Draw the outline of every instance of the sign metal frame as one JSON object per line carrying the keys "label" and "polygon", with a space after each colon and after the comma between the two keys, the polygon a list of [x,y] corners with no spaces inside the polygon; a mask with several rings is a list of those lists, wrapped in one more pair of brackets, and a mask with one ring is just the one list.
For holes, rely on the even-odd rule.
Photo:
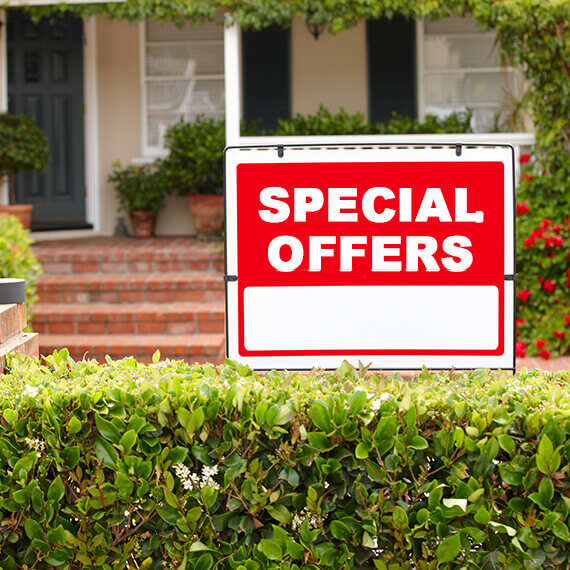
{"label": "sign metal frame", "polygon": [[[469,369],[485,367],[496,369],[515,370],[515,305],[516,283],[515,248],[515,151],[511,145],[480,144],[474,145],[436,145],[430,144],[407,146],[394,142],[390,143],[361,145],[316,145],[312,144],[240,146],[227,147],[225,155],[226,247],[225,273],[226,301],[226,349],[228,357],[247,363],[256,369],[285,368],[304,370],[319,366],[330,369],[338,366],[345,359],[339,356],[323,357],[313,354],[296,357],[289,355],[275,357],[243,356],[237,348],[238,327],[242,327],[237,312],[237,296],[239,276],[237,270],[237,194],[234,156],[250,157],[245,161],[256,163],[252,155],[263,156],[263,162],[269,163],[287,161],[296,162],[301,153],[305,153],[307,162],[319,162],[324,153],[333,153],[329,162],[338,161],[339,150],[343,149],[353,155],[351,161],[360,162],[370,162],[372,154],[380,158],[383,152],[401,152],[402,162],[408,162],[413,153],[417,154],[411,161],[423,162],[422,153],[433,152],[441,156],[436,162],[446,159],[466,162],[478,160],[475,156],[499,154],[505,166],[503,199],[505,224],[502,230],[505,238],[504,263],[504,322],[503,338],[504,352],[500,356],[484,357],[420,357],[413,359],[397,357],[383,358],[364,353],[347,355],[348,361],[361,360],[366,364],[372,360],[372,369],[419,370],[425,365],[432,369]],[[357,150],[359,158],[354,161]]]}

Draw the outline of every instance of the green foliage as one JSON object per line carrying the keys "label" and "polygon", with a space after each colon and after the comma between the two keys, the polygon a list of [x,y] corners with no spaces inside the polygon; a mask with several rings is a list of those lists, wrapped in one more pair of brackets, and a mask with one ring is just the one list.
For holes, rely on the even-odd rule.
{"label": "green foliage", "polygon": [[167,191],[181,195],[194,194],[223,194],[223,150],[225,146],[225,123],[201,116],[191,123],[180,121],[168,129],[165,138],[165,145],[169,153],[167,158],[160,162],[160,168],[163,173]]}
{"label": "green foliage", "polygon": [[435,19],[455,15],[472,15],[481,26],[495,29],[503,51],[513,63],[523,68],[530,86],[530,95],[537,127],[539,146],[549,160],[555,162],[558,155],[570,155],[570,85],[568,78],[570,71],[570,3],[565,0],[430,0],[380,0],[372,2],[368,0],[344,0],[340,2],[323,2],[318,0],[162,0],[156,3],[145,0],[128,0],[120,3],[69,6],[63,5],[33,8],[32,12],[37,18],[66,10],[84,16],[102,13],[109,17],[139,21],[152,17],[162,20],[173,20],[181,25],[185,22],[222,21],[222,14],[226,14],[245,29],[259,30],[272,25],[289,26],[294,18],[300,18],[310,26],[336,33],[352,26],[363,20],[374,20],[402,15],[407,18],[429,17]]}
{"label": "green foliage", "polygon": [[10,202],[15,203],[14,182],[14,176],[21,171],[44,170],[49,162],[49,150],[46,137],[42,130],[38,128],[33,118],[26,115],[18,115],[7,113],[0,113],[0,180],[9,175],[10,193]]}
{"label": "green foliage", "polygon": [[418,379],[406,384],[400,377],[365,376],[346,364],[332,375],[316,370],[309,374],[269,372],[263,375],[230,361],[219,368],[166,361],[143,366],[129,358],[102,366],[93,361],[73,362],[65,349],[47,358],[44,364],[24,357],[12,357],[0,390],[0,565],[4,568],[125,568],[313,569],[388,568],[565,568],[570,558],[569,508],[567,467],[570,456],[570,374],[520,373],[514,376],[482,370],[461,374],[422,372]]}
{"label": "green foliage", "polygon": [[156,214],[164,207],[165,197],[165,182],[162,172],[153,165],[133,165],[123,168],[120,163],[116,161],[113,165],[114,171],[108,176],[108,181],[114,184],[120,205],[120,209],[126,212],[133,210],[143,210],[150,211]]}
{"label": "green foliage", "polygon": [[[199,117],[195,122],[187,123],[181,121],[170,127],[165,136],[166,147],[169,152],[167,158],[157,161],[157,167],[163,175],[164,183],[168,192],[181,195],[194,194],[221,194],[223,190],[223,150],[225,146],[225,122]],[[387,123],[368,124],[364,122],[364,117],[361,113],[351,114],[342,109],[337,113],[331,112],[321,105],[316,115],[298,115],[291,119],[280,120],[277,129],[268,133],[262,132],[255,123],[246,125],[242,124],[242,134],[251,136],[263,134],[274,135],[391,134],[458,132],[469,132],[470,113],[453,114],[446,119],[441,121],[429,115],[423,123],[405,116],[396,115]]]}
{"label": "green foliage", "polygon": [[45,135],[42,130],[37,127],[33,118],[26,115],[17,115],[6,113],[0,113],[0,176],[15,174],[21,171],[44,170],[49,162],[49,151]]}
{"label": "green foliage", "polygon": [[526,155],[523,159],[523,176],[518,188],[517,219],[517,272],[519,276],[517,307],[517,350],[520,356],[538,354],[546,358],[570,352],[570,224],[568,208],[568,200],[570,193],[570,159],[551,174],[547,173],[540,164],[528,162]]}
{"label": "green foliage", "polygon": [[496,2],[492,0],[476,0],[472,2],[474,17],[480,22],[496,30],[503,50],[514,64],[519,66],[523,69],[529,85],[529,97],[533,110],[536,127],[539,150],[553,168],[558,168],[559,162],[570,155],[570,83],[567,79],[570,75],[570,3],[564,0],[520,0],[504,2]]}
{"label": "green foliage", "polygon": [[[37,279],[42,272],[42,268],[31,247],[32,242],[29,236],[29,232],[22,227],[17,218],[7,215],[0,215],[0,278],[17,278],[26,280],[26,302],[28,309],[37,301],[38,297],[36,293]],[[31,314],[28,310],[28,322],[31,322]]]}
{"label": "green foliage", "polygon": [[278,120],[278,126],[272,135],[288,136],[299,135],[355,135],[378,134],[394,134],[461,133],[471,132],[470,124],[471,118],[471,112],[463,113],[454,113],[442,121],[431,115],[426,116],[425,120],[421,121],[394,113],[392,118],[388,122],[366,123],[362,113],[350,114],[342,108],[337,113],[333,113],[321,105],[315,115],[304,115],[298,114],[290,119],[282,119]]}

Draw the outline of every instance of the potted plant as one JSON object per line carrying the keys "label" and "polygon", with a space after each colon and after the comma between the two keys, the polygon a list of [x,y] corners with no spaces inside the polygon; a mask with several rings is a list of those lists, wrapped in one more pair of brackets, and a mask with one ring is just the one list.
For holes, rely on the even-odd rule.
{"label": "potted plant", "polygon": [[196,232],[199,238],[204,239],[219,238],[222,234],[224,215],[223,188],[223,152],[225,144],[225,129],[224,122],[200,116],[194,122],[188,123],[180,121],[169,128],[165,136],[166,145],[169,155],[162,161],[160,167],[163,174],[167,192],[183,196],[187,195]]}
{"label": "potted plant", "polygon": [[138,238],[148,238],[154,235],[157,214],[164,206],[165,199],[161,172],[155,164],[133,165],[123,168],[119,162],[114,162],[113,171],[108,177],[108,181],[114,184],[120,204],[120,210],[128,213],[132,223],[134,236]]}
{"label": "potted plant", "polygon": [[7,177],[9,185],[9,205],[0,206],[0,213],[10,214],[15,216],[26,229],[30,227],[32,205],[16,204],[16,197],[14,183],[16,174],[22,171],[30,171],[37,170],[44,171],[49,161],[49,151],[45,134],[36,124],[32,117],[20,114],[0,113],[0,177],[3,181]]}

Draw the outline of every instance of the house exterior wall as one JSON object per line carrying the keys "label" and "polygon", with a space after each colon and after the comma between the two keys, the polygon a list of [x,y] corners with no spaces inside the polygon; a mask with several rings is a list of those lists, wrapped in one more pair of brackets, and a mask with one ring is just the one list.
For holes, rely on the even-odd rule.
{"label": "house exterior wall", "polygon": [[106,181],[116,160],[127,166],[135,157],[140,156],[141,122],[140,84],[138,27],[125,21],[114,21],[101,17],[97,17],[97,64],[99,131],[100,205],[101,233],[109,235],[113,233],[118,215],[118,204],[113,186]]}
{"label": "house exterior wall", "polygon": [[292,112],[301,114],[316,113],[320,104],[324,104],[329,110],[336,112],[341,106],[350,113],[364,112],[366,118],[368,102],[367,87],[366,27],[364,23],[333,36],[327,31],[323,32],[316,41],[304,21],[297,19],[293,23],[291,33],[292,66],[291,73],[292,97]]}

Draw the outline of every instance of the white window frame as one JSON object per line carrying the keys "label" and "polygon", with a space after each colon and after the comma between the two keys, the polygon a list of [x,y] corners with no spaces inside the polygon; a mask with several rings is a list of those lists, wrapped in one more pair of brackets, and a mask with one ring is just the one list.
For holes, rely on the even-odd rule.
{"label": "white window frame", "polygon": [[[148,112],[147,89],[148,79],[153,76],[147,76],[146,71],[146,54],[148,45],[189,45],[195,43],[202,43],[190,40],[180,40],[148,42],[146,35],[146,26],[147,20],[139,23],[139,67],[141,107],[141,152],[143,157],[156,158],[164,157],[168,154],[164,147],[158,146],[153,146],[148,144]],[[217,80],[224,79],[224,75],[218,74],[210,75],[197,75],[201,79],[212,79]],[[173,76],[161,76],[157,79],[163,80],[176,79],[184,79],[187,77]],[[224,40],[211,40],[217,44],[222,44]]]}

